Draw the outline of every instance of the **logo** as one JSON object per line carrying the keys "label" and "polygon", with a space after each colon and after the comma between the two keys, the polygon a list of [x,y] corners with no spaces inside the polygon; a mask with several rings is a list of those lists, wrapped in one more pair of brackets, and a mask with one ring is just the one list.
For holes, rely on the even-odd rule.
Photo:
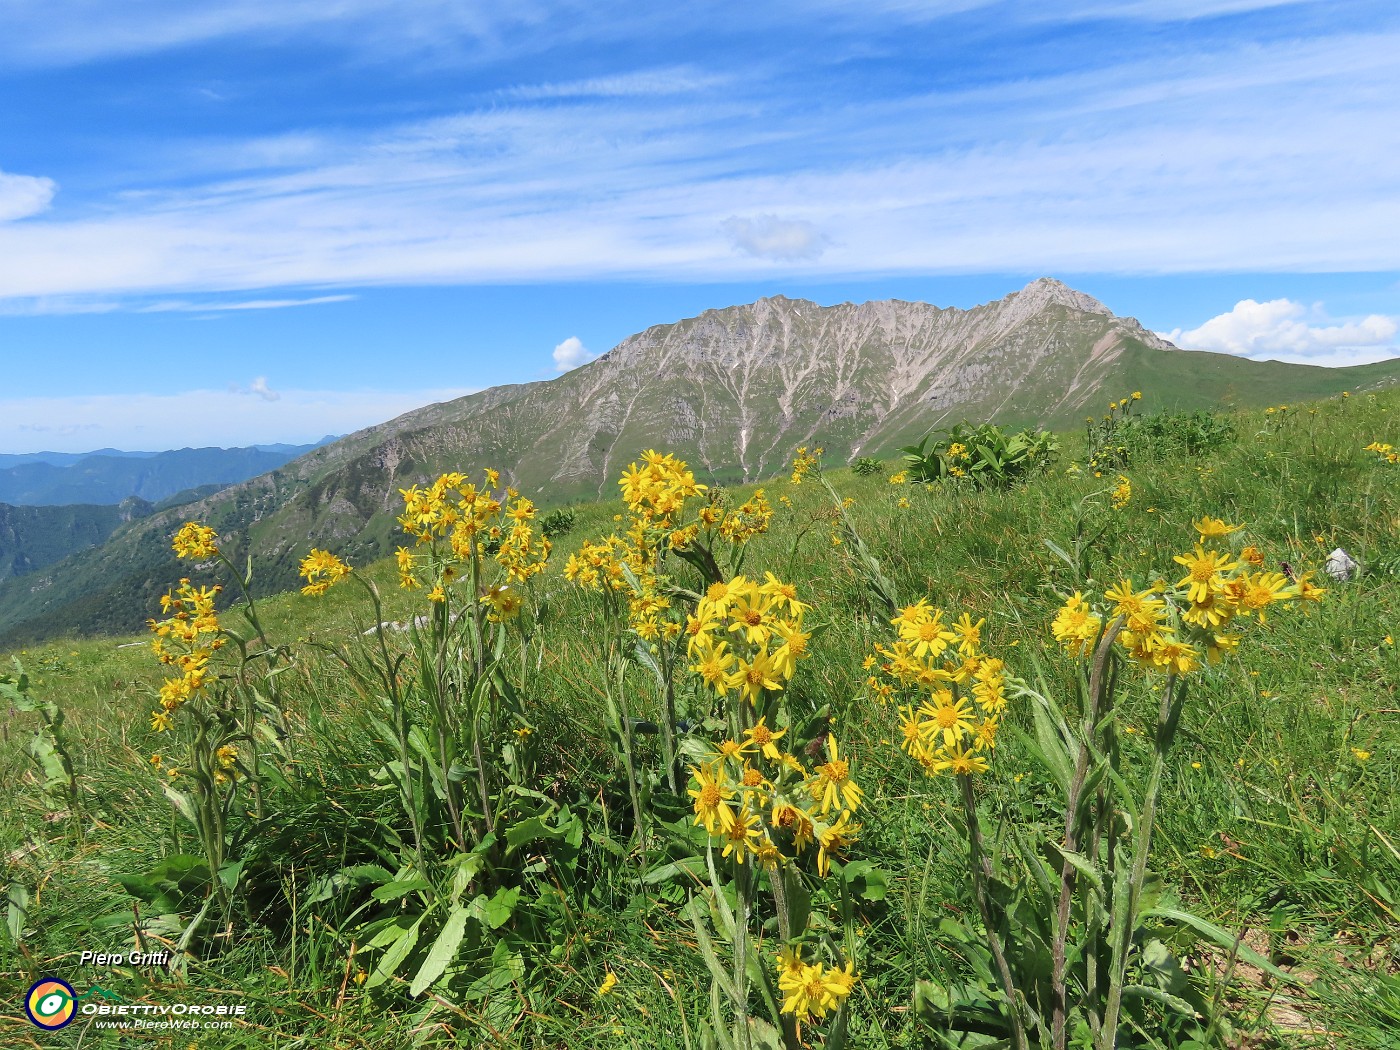
{"label": "logo", "polygon": [[72,986],[62,979],[46,977],[31,986],[25,1000],[25,1008],[30,1021],[42,1029],[52,1031],[63,1028],[73,1020],[76,1014],[76,994]]}

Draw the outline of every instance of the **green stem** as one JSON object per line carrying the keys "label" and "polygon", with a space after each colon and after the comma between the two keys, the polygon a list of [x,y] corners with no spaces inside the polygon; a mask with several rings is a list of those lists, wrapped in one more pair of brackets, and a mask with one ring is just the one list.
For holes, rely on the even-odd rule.
{"label": "green stem", "polygon": [[1174,738],[1177,713],[1176,674],[1169,674],[1165,682],[1159,713],[1155,751],[1134,845],[1129,882],[1124,906],[1116,909],[1112,957],[1102,1031],[1098,1034],[1100,1050],[1113,1050],[1117,1045],[1117,1030],[1133,932],[1149,858],[1157,804],[1167,755]]}
{"label": "green stem", "polygon": [[958,774],[968,832],[970,866],[975,897],[1007,1002],[1012,1024],[1012,1042],[1017,1050],[1030,1050],[1024,1020],[1023,998],[1017,988],[996,929],[990,905],[989,882],[992,876],[991,862],[985,853],[970,775]]}

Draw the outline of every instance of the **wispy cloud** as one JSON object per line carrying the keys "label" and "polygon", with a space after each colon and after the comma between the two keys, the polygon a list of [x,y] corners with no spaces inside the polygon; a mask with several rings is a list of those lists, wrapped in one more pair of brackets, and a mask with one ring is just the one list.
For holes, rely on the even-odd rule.
{"label": "wispy cloud", "polygon": [[148,313],[178,312],[207,313],[211,312],[283,309],[353,301],[358,297],[350,294],[338,294],[306,298],[288,299],[259,299],[228,302],[214,301],[205,302],[178,300],[166,300],[137,307],[135,312]]}
{"label": "wispy cloud", "polygon": [[1327,317],[1321,303],[1310,309],[1303,304],[1285,298],[1263,302],[1247,299],[1238,302],[1232,310],[1212,318],[1197,328],[1158,333],[1182,348],[1232,354],[1258,360],[1275,360],[1317,365],[1338,366],[1376,362],[1400,356],[1395,337],[1400,328],[1395,318],[1377,315],[1337,322]]}
{"label": "wispy cloud", "polygon": [[105,395],[0,399],[0,451],[86,451],[99,447],[167,449],[195,444],[237,447],[272,441],[311,442],[329,433],[347,434],[431,403],[453,399],[473,392],[464,388],[382,391],[270,390],[263,376],[248,386],[221,391],[200,389],[169,395]]}
{"label": "wispy cloud", "polygon": [[13,174],[0,171],[0,223],[21,219],[44,212],[52,201],[57,189],[56,183],[51,179],[26,175]]}
{"label": "wispy cloud", "polygon": [[[371,128],[330,127],[233,141],[173,143],[129,193],[0,225],[0,299],[55,303],[118,297],[180,296],[178,308],[210,312],[197,295],[267,288],[624,278],[735,280],[778,272],[822,276],[979,270],[1137,272],[1392,269],[1400,265],[1400,131],[1392,101],[1400,95],[1400,34],[1377,32],[1221,43],[1141,61],[856,96],[814,105],[786,81],[802,72],[780,62],[666,66],[528,84],[475,95],[473,109]],[[327,4],[237,1],[202,20],[158,3],[186,36],[313,23]],[[560,28],[558,4],[482,7],[458,26],[471,39],[498,40],[549,15],[547,34],[623,32],[603,12]],[[977,4],[886,4],[890,18],[954,14]],[[1262,5],[1199,0],[1186,6],[1198,18]],[[344,0],[343,20],[385,16],[385,5]],[[332,301],[317,297],[250,299],[244,310]],[[407,19],[456,19],[445,2],[414,6]],[[1171,18],[1164,0],[1128,6],[1141,17]],[[1065,19],[1098,17],[1106,4],[1067,8]]]}

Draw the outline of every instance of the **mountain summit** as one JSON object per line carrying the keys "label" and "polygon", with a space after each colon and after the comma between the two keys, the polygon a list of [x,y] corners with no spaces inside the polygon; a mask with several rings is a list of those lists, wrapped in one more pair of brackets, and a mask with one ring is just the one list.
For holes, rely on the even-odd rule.
{"label": "mountain summit", "polygon": [[1180,351],[1140,325],[1058,281],[1044,277],[1001,299],[966,310],[893,300],[828,306],[776,296],[653,327],[630,337],[596,360],[549,381],[502,386],[420,409],[318,448],[280,468],[189,505],[123,525],[106,545],[0,585],[0,636],[31,637],[74,629],[128,629],[142,622],[167,583],[182,574],[169,549],[169,538],[183,520],[202,519],[260,557],[259,581],[268,589],[293,585],[297,562],[311,545],[330,547],[361,562],[393,550],[400,489],[427,481],[446,470],[498,467],[504,480],[543,504],[615,494],[619,470],[649,446],[677,453],[708,481],[733,483],[780,474],[798,445],[822,444],[830,464],[891,451],[931,430],[963,420],[1074,426],[1109,400],[1142,389],[1152,410],[1189,409],[1292,401],[1395,379],[1400,362],[1342,370],[1253,362],[1230,356]]}

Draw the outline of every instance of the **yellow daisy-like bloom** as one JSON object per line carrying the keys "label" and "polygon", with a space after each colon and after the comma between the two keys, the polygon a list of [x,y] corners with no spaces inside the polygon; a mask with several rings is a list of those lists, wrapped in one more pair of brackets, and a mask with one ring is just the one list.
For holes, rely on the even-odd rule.
{"label": "yellow daisy-like bloom", "polygon": [[785,735],[786,730],[774,731],[766,726],[766,716],[760,719],[755,726],[745,730],[745,734],[752,743],[759,748],[763,756],[774,761],[779,761],[781,757],[781,750],[776,746],[776,742]]}
{"label": "yellow daisy-like bloom", "polygon": [[1221,519],[1208,516],[1204,516],[1198,520],[1192,522],[1193,526],[1203,539],[1207,538],[1222,537],[1238,531],[1243,528],[1243,524],[1229,524]]}
{"label": "yellow daisy-like bloom", "polygon": [[819,875],[825,877],[830,872],[830,861],[833,856],[839,857],[846,848],[856,842],[861,825],[851,822],[849,811],[843,811],[836,823],[818,832],[817,839],[819,849],[816,866]]}
{"label": "yellow daisy-like bloom", "polygon": [[729,826],[723,830],[720,836],[724,842],[722,856],[729,857],[732,853],[736,863],[741,864],[750,853],[756,853],[763,837],[758,816],[745,808],[740,809]]}
{"label": "yellow daisy-like bloom", "polygon": [[157,732],[163,732],[169,730],[173,727],[173,722],[168,712],[164,710],[151,712],[151,729]]}
{"label": "yellow daisy-like bloom", "polygon": [[899,625],[900,638],[912,645],[912,656],[916,659],[937,658],[948,648],[949,644],[958,640],[958,636],[941,622],[942,610],[932,610],[931,614],[915,622],[905,621]]}
{"label": "yellow daisy-like bloom", "polygon": [[1076,591],[1057,613],[1052,624],[1052,631],[1056,639],[1064,645],[1067,650],[1076,655],[1086,655],[1102,627],[1102,620],[1091,612],[1087,602],[1082,594]]}
{"label": "yellow daisy-like bloom", "polygon": [[506,583],[490,587],[480,600],[484,604],[489,605],[491,610],[489,617],[494,623],[512,619],[518,616],[523,606],[523,599],[517,590]]}
{"label": "yellow daisy-like bloom", "polygon": [[441,584],[437,584],[429,591],[427,596],[429,600],[435,603],[444,603],[447,599],[446,593]]}
{"label": "yellow daisy-like bloom", "polygon": [[1172,559],[1188,569],[1187,575],[1177,582],[1177,587],[1188,587],[1188,599],[1193,602],[1204,602],[1213,584],[1220,577],[1237,567],[1238,563],[1231,560],[1228,554],[1214,551],[1207,551],[1198,542],[1192,554],[1177,555]]}
{"label": "yellow daisy-like bloom", "polygon": [[307,585],[302,588],[302,594],[312,596],[322,596],[329,588],[349,574],[351,570],[349,566],[330,552],[314,548],[300,563],[299,574],[307,579]]}
{"label": "yellow daisy-like bloom", "polygon": [[959,742],[955,747],[942,749],[936,753],[928,768],[934,773],[950,772],[956,775],[971,775],[987,771],[989,764],[983,755]]}
{"label": "yellow daisy-like bloom", "polygon": [[936,746],[951,748],[966,736],[974,733],[976,728],[975,713],[965,698],[959,697],[955,699],[951,691],[943,690],[935,694],[931,702],[925,702],[920,707],[918,713],[923,721],[920,728],[925,740]]}
{"label": "yellow daisy-like bloom", "polygon": [[184,524],[173,538],[172,546],[179,558],[199,560],[216,557],[220,551],[217,545],[218,536],[214,529],[192,521]]}
{"label": "yellow daisy-like bloom", "polygon": [[729,686],[736,688],[751,704],[758,705],[765,690],[779,691],[783,688],[782,677],[769,653],[760,650],[749,660],[739,659],[735,670],[729,677]]}
{"label": "yellow daisy-like bloom", "polygon": [[840,759],[838,741],[834,734],[829,734],[827,738],[828,761],[815,769],[816,775],[808,786],[814,801],[818,804],[823,815],[835,809],[856,810],[861,800],[862,790],[852,778],[852,769],[848,761]]}
{"label": "yellow daisy-like bloom", "polygon": [[728,651],[726,643],[721,641],[700,649],[697,654],[698,661],[690,669],[700,676],[721,697],[726,696],[732,685],[732,673],[737,661],[734,655]]}
{"label": "yellow daisy-like bloom", "polygon": [[956,637],[958,649],[965,656],[974,656],[979,652],[981,641],[980,631],[986,621],[984,617],[975,623],[972,622],[969,614],[965,612],[949,627]]}
{"label": "yellow daisy-like bloom", "polygon": [[703,826],[709,835],[716,836],[727,831],[735,822],[735,811],[730,804],[733,794],[725,783],[722,766],[717,765],[692,767],[691,772],[698,785],[687,792],[693,799],[693,808],[696,815],[694,825]]}

